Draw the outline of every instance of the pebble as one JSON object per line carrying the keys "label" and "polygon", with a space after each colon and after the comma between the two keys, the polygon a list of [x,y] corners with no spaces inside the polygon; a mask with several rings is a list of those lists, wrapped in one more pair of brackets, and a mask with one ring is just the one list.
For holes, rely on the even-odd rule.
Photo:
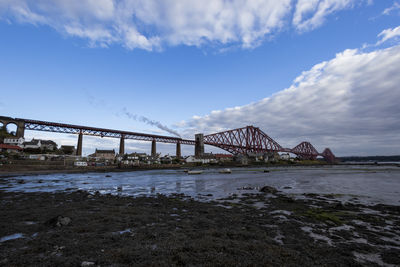
{"label": "pebble", "polygon": [[91,266],[96,264],[94,262],[84,261],[81,263],[81,266]]}

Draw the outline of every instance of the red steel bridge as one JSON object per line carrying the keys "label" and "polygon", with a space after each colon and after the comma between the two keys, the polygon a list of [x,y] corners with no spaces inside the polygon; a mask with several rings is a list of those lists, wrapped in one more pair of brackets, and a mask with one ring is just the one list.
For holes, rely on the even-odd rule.
{"label": "red steel bridge", "polygon": [[191,140],[174,137],[108,129],[91,127],[60,123],[0,116],[0,122],[5,128],[9,124],[14,124],[17,126],[16,137],[23,137],[25,130],[31,130],[52,132],[74,134],[78,134],[77,155],[82,155],[82,140],[84,135],[119,138],[120,142],[119,154],[124,154],[124,140],[129,139],[145,141],[152,141],[152,156],[156,155],[156,142],[168,143],[172,143],[176,144],[176,153],[177,157],[181,156],[180,144],[195,145],[195,154],[200,157],[204,152],[204,144],[218,147],[235,155],[241,154],[248,155],[258,155],[271,152],[287,152],[295,154],[299,157],[305,159],[316,159],[318,155],[323,157],[329,162],[333,163],[335,159],[334,155],[328,147],[321,154],[308,142],[303,142],[293,148],[284,148],[257,127],[250,126],[203,136],[203,134],[197,134],[195,140]]}

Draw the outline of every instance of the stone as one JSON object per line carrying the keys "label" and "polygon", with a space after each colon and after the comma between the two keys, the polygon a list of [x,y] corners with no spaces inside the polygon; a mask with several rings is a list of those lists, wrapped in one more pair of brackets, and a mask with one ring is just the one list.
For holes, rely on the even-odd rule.
{"label": "stone", "polygon": [[65,226],[69,225],[72,221],[72,219],[68,217],[65,217],[61,215],[59,215],[55,217],[50,219],[44,223],[47,225],[55,227],[56,226],[58,227]]}
{"label": "stone", "polygon": [[87,261],[83,261],[81,264],[82,267],[85,266],[91,266],[96,264],[93,262]]}
{"label": "stone", "polygon": [[273,194],[278,192],[279,191],[275,188],[270,186],[265,186],[261,188],[260,191],[260,192],[269,193]]}
{"label": "stone", "polygon": [[72,220],[70,219],[72,218],[60,216],[58,217],[58,221],[56,225],[57,225],[58,227],[65,226],[71,223]]}

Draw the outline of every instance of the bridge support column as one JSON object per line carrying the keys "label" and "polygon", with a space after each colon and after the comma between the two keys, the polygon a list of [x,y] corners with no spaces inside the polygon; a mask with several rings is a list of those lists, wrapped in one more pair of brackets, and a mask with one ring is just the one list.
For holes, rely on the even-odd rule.
{"label": "bridge support column", "polygon": [[24,137],[25,126],[25,122],[21,121],[17,123],[17,129],[16,136],[19,137]]}
{"label": "bridge support column", "polygon": [[125,154],[124,147],[124,135],[121,135],[120,141],[119,154],[121,156]]}
{"label": "bridge support column", "polygon": [[76,154],[78,156],[82,156],[82,142],[83,136],[82,131],[79,133],[78,140]]}
{"label": "bridge support column", "polygon": [[196,157],[200,157],[203,156],[204,152],[204,135],[202,134],[196,134],[195,137],[195,155]]}
{"label": "bridge support column", "polygon": [[156,150],[156,141],[154,140],[152,140],[151,152],[151,156],[154,157],[158,156],[157,155]]}
{"label": "bridge support column", "polygon": [[181,145],[179,141],[176,145],[176,157],[179,161],[181,158]]}

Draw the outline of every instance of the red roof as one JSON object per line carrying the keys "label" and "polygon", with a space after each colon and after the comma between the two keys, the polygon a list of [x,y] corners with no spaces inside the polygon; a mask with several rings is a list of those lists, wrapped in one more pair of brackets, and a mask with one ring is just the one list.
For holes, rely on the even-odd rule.
{"label": "red roof", "polygon": [[20,150],[24,150],[20,147],[15,145],[1,144],[0,145],[0,149],[11,149]]}
{"label": "red roof", "polygon": [[215,157],[218,158],[230,158],[234,156],[230,154],[229,154],[215,154]]}

